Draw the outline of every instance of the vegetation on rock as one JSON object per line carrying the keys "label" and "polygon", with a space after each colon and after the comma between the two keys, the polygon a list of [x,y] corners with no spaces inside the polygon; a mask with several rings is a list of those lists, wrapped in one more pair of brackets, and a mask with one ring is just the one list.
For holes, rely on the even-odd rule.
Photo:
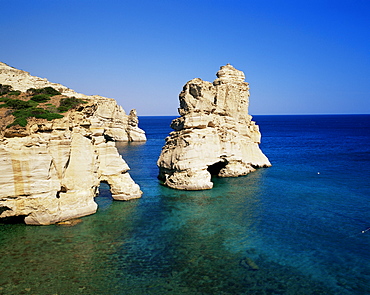
{"label": "vegetation on rock", "polygon": [[6,94],[8,95],[12,95],[17,96],[21,94],[21,91],[17,90],[15,91],[11,91]]}
{"label": "vegetation on rock", "polygon": [[[30,88],[22,96],[20,91],[14,91],[12,87],[13,86],[0,84],[0,95],[4,96],[0,98],[0,108],[9,108],[10,112],[7,114],[12,114],[15,118],[13,122],[6,127],[8,128],[17,125],[22,127],[26,127],[28,122],[27,119],[31,117],[50,120],[62,118],[65,116],[60,114],[76,107],[81,104],[86,102],[80,99],[73,97],[65,97],[57,98],[56,102],[59,102],[59,107],[51,103],[40,105],[39,104],[47,102],[54,96],[62,94],[60,92],[51,87],[47,87],[39,89]],[[11,96],[18,96],[22,99],[8,97]]]}
{"label": "vegetation on rock", "polygon": [[55,89],[49,86],[49,87],[40,88],[40,89],[31,88],[27,90],[27,93],[34,95],[39,94],[44,94],[52,96],[59,95],[61,95],[61,93]]}
{"label": "vegetation on rock", "polygon": [[36,94],[38,95],[34,95],[31,99],[31,100],[42,103],[48,101],[49,101],[51,96],[47,94]]}
{"label": "vegetation on rock", "polygon": [[51,113],[51,112],[42,108],[32,107],[33,108],[29,108],[17,110],[12,113],[15,117],[16,118],[13,123],[6,127],[10,127],[18,124],[19,125],[23,127],[27,127],[27,119],[31,117],[38,118],[46,119],[49,121],[55,119],[63,118],[64,116],[60,114],[55,113]]}
{"label": "vegetation on rock", "polygon": [[8,93],[12,91],[13,91],[13,90],[12,86],[8,85],[6,85],[0,84],[0,95],[3,95]]}
{"label": "vegetation on rock", "polygon": [[1,102],[4,102],[4,104],[0,105],[0,107],[5,107],[17,110],[21,109],[25,109],[37,106],[37,103],[33,101],[26,101],[18,99],[14,99],[5,97],[0,99]]}
{"label": "vegetation on rock", "polygon": [[60,100],[60,106],[58,107],[58,111],[61,112],[65,112],[76,107],[82,103],[86,103],[87,102],[82,100],[74,97],[65,97]]}

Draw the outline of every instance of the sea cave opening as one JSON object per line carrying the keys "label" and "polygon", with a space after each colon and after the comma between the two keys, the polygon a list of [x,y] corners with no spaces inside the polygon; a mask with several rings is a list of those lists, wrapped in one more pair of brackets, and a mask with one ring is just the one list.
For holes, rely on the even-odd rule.
{"label": "sea cave opening", "polygon": [[[27,215],[21,215],[17,216],[11,216],[0,218],[0,224],[20,224],[25,223],[24,220]],[[6,206],[1,206],[0,209],[0,214],[1,214],[6,211],[12,211],[12,209]]]}
{"label": "sea cave opening", "polygon": [[225,168],[227,164],[227,161],[220,161],[208,166],[207,170],[211,175],[212,176],[218,176],[221,169]]}
{"label": "sea cave opening", "polygon": [[104,137],[106,141],[106,142],[110,142],[110,141],[114,142],[116,140],[112,139],[114,138],[109,135],[104,133]]}
{"label": "sea cave opening", "polygon": [[0,219],[0,224],[25,224],[25,221],[24,221],[27,216],[28,215],[21,215],[17,216],[13,216],[5,217]]}
{"label": "sea cave opening", "polygon": [[112,204],[114,200],[112,196],[110,183],[109,185],[108,181],[103,180],[105,181],[101,181],[98,189],[97,192],[96,196],[94,200],[98,205],[99,210],[105,210],[109,208]]}
{"label": "sea cave opening", "polygon": [[111,199],[113,200],[111,192],[111,187],[107,180],[106,182],[105,180],[103,181],[101,181],[99,187],[97,191],[97,197],[99,197]]}

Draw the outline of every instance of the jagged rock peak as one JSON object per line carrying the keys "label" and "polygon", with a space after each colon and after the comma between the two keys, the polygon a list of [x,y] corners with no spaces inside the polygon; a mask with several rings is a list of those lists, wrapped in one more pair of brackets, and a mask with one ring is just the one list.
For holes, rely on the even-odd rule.
{"label": "jagged rock peak", "polygon": [[249,84],[244,81],[244,73],[228,64],[220,68],[217,74],[218,78],[212,83],[197,78],[187,82],[179,96],[180,106],[179,111],[180,117],[173,120],[171,126],[174,130],[167,138],[157,163],[159,170],[159,178],[166,185],[172,188],[186,190],[194,190],[209,189],[213,187],[211,176],[228,177],[241,176],[253,171],[258,167],[267,167],[272,165],[259,148],[261,136],[258,127],[248,113],[249,99]]}
{"label": "jagged rock peak", "polygon": [[245,76],[243,72],[234,68],[232,65],[228,64],[224,66],[219,67],[221,68],[220,69],[216,74],[217,77],[219,78],[214,81],[220,82],[219,81],[224,83],[243,82],[244,82],[245,78]]}

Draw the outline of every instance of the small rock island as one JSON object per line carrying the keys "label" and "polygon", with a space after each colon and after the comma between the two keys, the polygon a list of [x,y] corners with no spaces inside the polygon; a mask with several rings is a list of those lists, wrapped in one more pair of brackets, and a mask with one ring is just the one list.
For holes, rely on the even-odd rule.
{"label": "small rock island", "polygon": [[221,67],[217,74],[217,79],[212,83],[196,78],[187,82],[179,96],[180,106],[179,111],[180,117],[173,120],[170,127],[175,130],[170,133],[163,148],[157,163],[159,170],[159,179],[168,187],[181,190],[198,190],[211,189],[213,185],[210,176],[229,177],[235,177],[245,175],[253,171],[258,167],[271,167],[269,160],[262,152],[259,147],[261,136],[259,128],[248,113],[249,101],[249,85],[245,80],[245,74],[229,64]]}
{"label": "small rock island", "polygon": [[141,197],[142,193],[138,185],[133,181],[128,172],[129,167],[119,154],[114,141],[146,141],[145,133],[138,126],[136,111],[132,110],[128,116],[114,99],[98,96],[89,96],[78,93],[60,84],[50,82],[46,79],[32,76],[27,72],[0,63],[0,219],[18,218],[24,220],[25,224],[46,225],[95,213],[98,207],[93,198],[98,194],[100,182],[109,183],[114,200],[127,200]]}

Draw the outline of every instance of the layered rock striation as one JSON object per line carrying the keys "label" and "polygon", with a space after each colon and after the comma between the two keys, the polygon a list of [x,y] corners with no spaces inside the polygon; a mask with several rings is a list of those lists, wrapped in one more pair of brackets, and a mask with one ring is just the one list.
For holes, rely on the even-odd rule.
{"label": "layered rock striation", "polygon": [[[64,86],[33,76],[26,72],[15,69],[0,63],[0,84],[11,85],[14,89],[25,91],[30,88],[37,88],[51,86],[62,93],[51,100],[55,103],[65,96],[71,96],[83,98],[84,102],[72,109],[64,113],[62,118],[50,120],[31,117],[27,119],[27,125],[22,127],[18,125],[10,126],[13,118],[8,109],[0,106],[0,218],[10,218],[18,216],[24,219],[25,223],[45,225],[83,216],[94,213],[98,208],[93,198],[98,194],[100,182],[109,183],[113,199],[120,200],[127,200],[140,197],[142,193],[139,186],[133,181],[128,172],[129,167],[119,154],[115,145],[115,141],[146,141],[145,134],[138,126],[138,121],[135,110],[131,111],[129,115],[112,99],[99,96],[86,96],[75,92]],[[19,94],[19,100],[27,100],[26,94]]]}
{"label": "layered rock striation", "polygon": [[212,83],[197,78],[187,82],[179,96],[180,104],[179,113],[181,117],[174,119],[171,124],[173,131],[168,136],[157,163],[159,170],[159,178],[165,185],[175,189],[188,190],[197,190],[210,189],[214,186],[211,180],[212,175],[223,177],[233,177],[245,175],[259,167],[271,167],[269,160],[262,152],[259,147],[261,136],[259,128],[248,113],[249,99],[249,84],[245,80],[244,73],[229,65],[221,67],[217,74],[217,79]]}

